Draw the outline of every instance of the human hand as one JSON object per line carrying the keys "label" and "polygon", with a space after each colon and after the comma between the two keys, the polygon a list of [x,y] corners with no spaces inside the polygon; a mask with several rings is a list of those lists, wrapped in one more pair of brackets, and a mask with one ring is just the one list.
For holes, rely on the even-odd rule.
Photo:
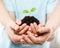
{"label": "human hand", "polygon": [[[19,30],[15,30],[9,27],[6,27],[6,29],[8,33],[8,35],[11,41],[15,43],[21,43],[23,40],[24,44],[25,42],[23,39],[23,35],[19,35],[15,33],[17,33],[21,34],[25,32],[27,30],[28,26],[25,24],[21,25],[21,21],[19,20],[20,21],[16,21],[16,23],[19,27]],[[22,26],[19,26],[20,25]],[[18,33],[18,31],[19,31],[19,32]]]}
{"label": "human hand", "polygon": [[[40,44],[40,45],[43,44],[45,41],[51,41],[54,38],[54,36],[53,37],[51,37],[53,34],[52,35],[50,31],[51,31],[50,29],[44,26],[44,24],[40,24],[38,25],[38,32],[37,32],[40,35],[37,37],[37,36],[34,36],[35,34],[33,34],[33,32],[31,32],[31,29],[28,31],[29,33],[28,34],[29,37],[24,37],[25,40],[28,41],[28,44],[31,44],[31,42],[33,42],[33,44]],[[26,38],[29,38],[26,40]],[[30,39],[30,42],[29,42]],[[31,34],[29,35],[29,34]],[[34,33],[35,33],[35,32]],[[29,40],[28,39],[29,39]]]}
{"label": "human hand", "polygon": [[[48,32],[48,30],[50,30],[51,33],[52,28],[51,29],[49,29],[47,27],[45,28],[45,26],[44,23],[42,21],[40,21],[40,24],[38,25],[36,23],[30,24],[31,26],[30,26],[30,30],[29,31],[31,31],[32,33],[37,33],[37,34],[35,34],[36,36],[43,35],[43,34],[46,34]],[[51,34],[51,37],[49,37],[49,39],[47,41],[52,41],[55,38],[55,33],[53,33]],[[43,29],[44,27],[45,29]],[[42,28],[42,31],[41,28]],[[53,32],[53,31],[52,31]],[[37,34],[38,34],[38,35]]]}
{"label": "human hand", "polygon": [[51,41],[49,42],[53,41],[54,37],[55,39],[55,33],[53,29],[51,28],[46,27],[45,25],[41,27],[40,28],[40,24],[38,27],[39,27],[38,31],[37,31],[39,35],[42,35],[50,33],[49,34],[47,40],[47,41]]}
{"label": "human hand", "polygon": [[[31,24],[33,23],[31,23],[28,31],[26,32],[30,32],[34,34],[33,36],[36,37],[38,36],[37,32],[38,28],[38,25],[35,23]],[[26,42],[26,44],[35,44],[37,43],[33,43],[35,42],[31,40],[28,36],[29,35],[24,35],[24,39]],[[39,23],[40,27],[44,26],[41,22],[40,25]],[[31,37],[32,37],[32,36],[31,35]]]}
{"label": "human hand", "polygon": [[36,35],[29,31],[27,32],[28,36],[24,36],[23,39],[25,40],[26,44],[30,44],[33,45],[31,44],[36,45],[42,45],[46,40],[45,41],[47,35],[48,37],[48,35],[47,33],[45,37],[45,35],[43,36],[34,36]]}
{"label": "human hand", "polygon": [[[16,24],[19,25],[20,28],[20,30],[17,31],[17,34],[21,35],[21,34],[23,34],[27,32],[27,30],[29,29],[29,26],[25,22],[23,25],[22,22],[19,19],[16,20]],[[22,25],[21,24],[22,24]]]}

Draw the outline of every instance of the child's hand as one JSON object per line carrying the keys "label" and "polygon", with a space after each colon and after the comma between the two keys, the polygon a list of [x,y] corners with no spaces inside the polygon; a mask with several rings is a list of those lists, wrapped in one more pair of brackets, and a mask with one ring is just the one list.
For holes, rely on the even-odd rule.
{"label": "child's hand", "polygon": [[42,45],[42,44],[46,42],[44,41],[47,41],[48,36],[49,38],[50,33],[47,33],[43,35],[39,36],[35,37],[37,36],[34,36],[34,34],[32,32],[28,31],[27,34],[28,32],[28,40],[25,39],[27,39],[27,37],[24,36],[24,40],[25,40],[27,41],[25,42],[29,41],[28,42],[27,44],[31,44],[32,41],[33,44],[37,44]]}
{"label": "child's hand", "polygon": [[[20,26],[14,21],[10,21],[7,25],[6,28],[10,28],[14,30],[16,34],[16,31],[20,30]],[[19,21],[19,24],[21,24],[21,21]]]}
{"label": "child's hand", "polygon": [[[37,37],[38,39],[38,34],[37,33],[38,29],[38,25],[35,23],[31,24],[30,25],[29,29],[30,30],[26,31],[31,33],[33,33],[31,34],[30,35],[34,34],[33,35],[33,36],[32,35],[31,38],[30,38],[29,39],[29,34],[29,33],[28,34],[28,35],[25,35],[24,38],[25,42],[26,40],[26,44],[36,44],[35,40],[32,40],[30,39],[33,38],[34,35],[34,37]],[[44,26],[41,22],[39,25],[40,27]]]}
{"label": "child's hand", "polygon": [[[51,41],[54,38],[54,35],[53,34],[52,35],[50,31],[51,31],[50,29],[44,26],[44,24],[42,24],[41,23],[38,25],[38,30],[37,31],[40,34],[40,36],[35,36],[35,34],[34,34],[35,32],[33,33],[33,32],[31,32],[31,29],[28,31],[28,37],[26,37],[24,36],[24,40],[26,40],[26,43],[28,41],[28,43],[27,44],[39,44],[42,45],[44,42],[48,40],[48,41]],[[32,26],[31,26],[32,27]],[[53,35],[53,36],[52,36]],[[28,38],[28,39],[27,38]],[[27,40],[26,39],[27,39]]]}
{"label": "child's hand", "polygon": [[17,22],[16,23],[21,26],[19,26],[20,28],[21,29],[17,31],[17,34],[21,34],[19,35],[26,33],[29,28],[29,26],[25,23],[21,25],[22,21],[21,23],[19,19],[15,21]]}
{"label": "child's hand", "polygon": [[24,23],[24,25],[23,23],[20,27],[20,30],[18,34],[21,34],[19,35],[24,34],[28,31],[29,27],[29,26]]}
{"label": "child's hand", "polygon": [[[19,20],[19,21],[16,21],[16,24],[15,25],[17,25],[19,28],[18,30],[15,30],[12,28],[8,26],[8,27],[6,27],[6,29],[8,33],[9,38],[11,39],[12,42],[14,42],[14,43],[20,43],[23,40],[23,42],[26,42],[23,40],[23,35],[19,35],[15,33],[19,33],[19,34],[22,34],[25,33],[28,28],[28,26],[26,24],[21,25],[21,21]],[[16,26],[13,26],[13,27],[16,27]],[[21,25],[20,27],[19,25]],[[12,26],[12,25],[11,26]],[[19,32],[18,32],[19,31]]]}
{"label": "child's hand", "polygon": [[[8,35],[11,41],[15,43],[19,43],[22,42],[22,39],[24,43],[26,41],[23,40],[23,36],[21,35],[16,34],[14,30],[10,28],[6,28],[8,33]],[[25,32],[27,30],[23,29],[19,32]]]}
{"label": "child's hand", "polygon": [[26,44],[33,44],[34,45],[36,44],[39,45],[37,44],[41,45],[45,42],[48,35],[48,34],[41,36],[37,36],[36,38],[35,34],[34,34],[30,31],[27,32],[28,35],[23,37],[24,41],[25,39]]}
{"label": "child's hand", "polygon": [[48,38],[45,40],[49,41],[52,41],[55,37],[55,33],[52,32],[54,32],[52,28],[48,28],[43,26],[41,27],[39,24],[39,28],[37,32],[40,34],[45,35],[43,34],[48,34]]}
{"label": "child's hand", "polygon": [[23,36],[15,34],[15,31],[12,29],[8,27],[9,28],[6,28],[8,36],[11,41],[16,44],[19,43],[21,42],[19,41],[23,38],[21,37]]}
{"label": "child's hand", "polygon": [[38,29],[38,25],[35,23],[31,23],[29,29],[32,33],[36,33]]}
{"label": "child's hand", "polygon": [[38,33],[37,32],[40,26],[41,27],[45,25],[40,21],[40,24],[38,26],[35,22],[30,24],[29,30],[34,33]]}

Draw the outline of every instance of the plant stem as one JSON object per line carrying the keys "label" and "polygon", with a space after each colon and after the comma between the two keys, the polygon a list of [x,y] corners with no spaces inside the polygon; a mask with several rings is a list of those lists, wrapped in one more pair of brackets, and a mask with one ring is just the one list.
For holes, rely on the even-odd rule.
{"label": "plant stem", "polygon": [[28,16],[32,16],[30,11],[28,15]]}

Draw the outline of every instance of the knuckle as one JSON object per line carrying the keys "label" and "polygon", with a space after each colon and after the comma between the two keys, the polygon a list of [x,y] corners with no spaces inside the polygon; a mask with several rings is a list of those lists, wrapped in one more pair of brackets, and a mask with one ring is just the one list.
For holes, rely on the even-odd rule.
{"label": "knuckle", "polygon": [[20,33],[19,31],[19,34],[23,34],[24,32],[24,31],[23,29]]}
{"label": "knuckle", "polygon": [[15,26],[15,30],[18,31],[20,29],[18,25],[16,28]]}
{"label": "knuckle", "polygon": [[42,40],[40,43],[41,45],[45,43],[45,40]]}
{"label": "knuckle", "polygon": [[36,43],[39,41],[36,39],[35,38],[33,42]]}
{"label": "knuckle", "polygon": [[23,26],[26,26],[26,23],[24,23]]}
{"label": "knuckle", "polygon": [[18,41],[15,36],[14,36],[12,40],[13,43],[18,44]]}
{"label": "knuckle", "polygon": [[56,36],[53,36],[51,37],[46,41],[53,41],[55,37]]}
{"label": "knuckle", "polygon": [[12,37],[8,35],[9,39],[14,43],[17,44],[17,42],[15,38],[13,37],[15,36]]}

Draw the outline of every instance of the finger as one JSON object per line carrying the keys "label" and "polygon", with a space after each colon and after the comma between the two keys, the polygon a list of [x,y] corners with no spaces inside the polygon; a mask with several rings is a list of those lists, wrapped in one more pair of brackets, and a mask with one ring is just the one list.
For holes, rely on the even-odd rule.
{"label": "finger", "polygon": [[46,40],[40,40],[43,38],[37,38],[36,43],[36,44],[43,45],[45,41]]}
{"label": "finger", "polygon": [[32,34],[29,30],[27,33],[29,38],[35,43],[36,43],[36,36],[35,38],[34,34]]}
{"label": "finger", "polygon": [[13,24],[10,24],[11,28],[16,31],[17,31],[21,28],[15,23],[11,23]]}
{"label": "finger", "polygon": [[48,36],[49,38],[49,34],[45,34],[45,35],[37,37],[37,41],[38,39],[37,43],[40,43],[41,45],[46,41],[47,41]]}
{"label": "finger", "polygon": [[40,27],[38,30],[39,33],[47,33],[45,32],[49,33],[50,31],[50,29],[45,27]]}
{"label": "finger", "polygon": [[31,27],[31,25],[28,30],[32,32]]}
{"label": "finger", "polygon": [[20,31],[23,29],[25,29],[23,28],[27,26],[25,22],[24,24],[20,26]]}
{"label": "finger", "polygon": [[19,32],[19,34],[23,34],[24,33],[28,30],[29,26],[26,26],[24,29]]}
{"label": "finger", "polygon": [[11,39],[14,34],[14,31],[10,28],[6,28],[8,36],[10,36]]}
{"label": "finger", "polygon": [[26,34],[24,37],[24,39],[27,43],[28,44],[33,44],[33,43]]}
{"label": "finger", "polygon": [[45,26],[41,24],[40,25],[39,23],[38,28],[43,27]]}
{"label": "finger", "polygon": [[8,29],[8,36],[11,40],[13,42],[17,44],[22,37],[15,34],[13,30],[9,28]]}
{"label": "finger", "polygon": [[38,29],[40,27],[44,27],[45,25],[41,20],[38,26]]}
{"label": "finger", "polygon": [[34,34],[35,37],[38,37],[38,34]]}
{"label": "finger", "polygon": [[32,23],[34,24],[34,27],[37,33],[38,27],[36,23]]}
{"label": "finger", "polygon": [[[32,32],[31,29],[31,28],[30,26],[28,31]],[[35,34],[33,35],[37,37],[39,35]]]}
{"label": "finger", "polygon": [[40,20],[40,24],[38,25],[42,26],[40,27],[45,26],[43,22]]}
{"label": "finger", "polygon": [[27,44],[27,43],[23,38],[22,40],[21,38],[20,43]]}
{"label": "finger", "polygon": [[22,21],[21,23],[21,20],[17,19],[16,22],[18,25],[21,25]]}
{"label": "finger", "polygon": [[36,32],[34,25],[31,23],[30,25],[33,33],[37,33]]}
{"label": "finger", "polygon": [[55,32],[54,35],[53,33],[47,41],[51,42],[52,41],[53,41],[55,37]]}
{"label": "finger", "polygon": [[22,38],[22,36],[18,35],[16,35],[12,38],[14,39],[16,43],[20,43],[20,41]]}
{"label": "finger", "polygon": [[[17,19],[16,22],[16,24],[20,26],[22,22],[20,21],[22,20]],[[20,30],[20,29],[14,32],[18,33]]]}
{"label": "finger", "polygon": [[8,36],[11,40],[13,42],[16,44],[20,42],[18,41],[23,37],[15,35],[14,31],[10,28],[8,28],[8,33],[7,31],[8,35]]}

